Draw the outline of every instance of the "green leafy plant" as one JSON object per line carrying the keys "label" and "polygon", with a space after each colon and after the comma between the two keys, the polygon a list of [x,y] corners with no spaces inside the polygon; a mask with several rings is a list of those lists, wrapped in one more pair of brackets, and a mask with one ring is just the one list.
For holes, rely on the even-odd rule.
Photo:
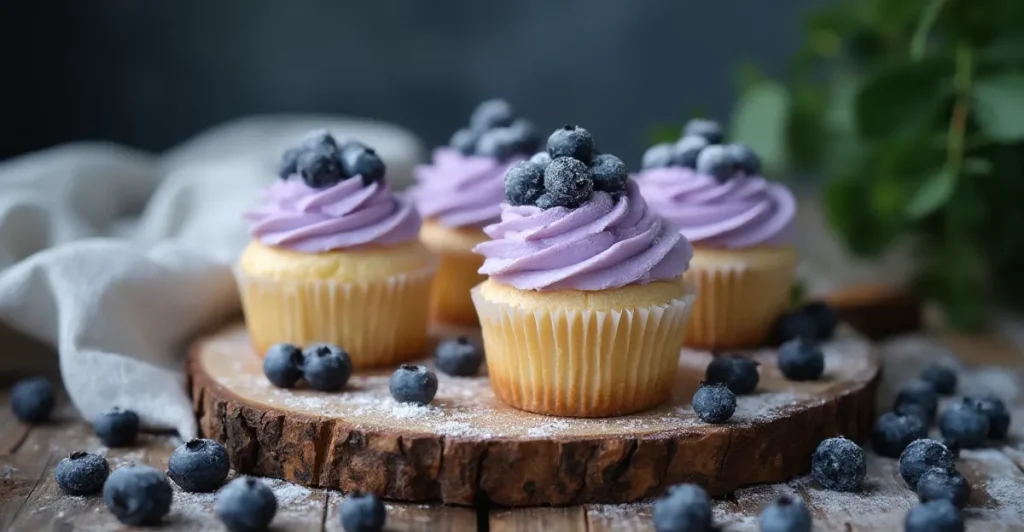
{"label": "green leafy plant", "polygon": [[1024,305],[1024,227],[1024,1],[1012,0],[840,0],[809,15],[804,41],[785,80],[766,79],[748,64],[740,70],[741,94],[733,116],[732,135],[759,151],[776,175],[802,175],[822,179],[822,197],[831,225],[852,252],[865,257],[876,256],[895,243],[914,246],[917,272],[914,288],[943,307],[951,323],[964,329],[984,326],[994,304]]}

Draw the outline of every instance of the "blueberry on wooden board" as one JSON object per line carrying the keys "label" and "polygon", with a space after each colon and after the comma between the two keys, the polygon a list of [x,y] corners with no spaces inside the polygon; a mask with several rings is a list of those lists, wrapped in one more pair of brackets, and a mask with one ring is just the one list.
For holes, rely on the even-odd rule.
{"label": "blueberry on wooden board", "polygon": [[936,500],[919,504],[909,511],[905,521],[905,532],[963,532],[965,528],[963,517],[953,503],[947,500]]}
{"label": "blueberry on wooden board", "polygon": [[448,375],[467,377],[476,375],[484,359],[483,351],[481,347],[464,336],[440,342],[435,351],[435,364],[439,370]]}
{"label": "blueberry on wooden board", "polygon": [[975,409],[984,414],[989,418],[989,430],[988,437],[994,439],[1004,439],[1007,435],[1011,419],[1010,414],[1003,401],[993,395],[975,395],[967,397]]}
{"label": "blueberry on wooden board", "polygon": [[712,510],[710,498],[705,490],[696,484],[681,484],[670,487],[666,495],[654,503],[652,516],[655,529],[659,532],[704,532],[712,530]]}
{"label": "blueberry on wooden board", "polygon": [[752,393],[756,388],[759,381],[758,364],[751,359],[737,355],[718,355],[710,362],[706,370],[705,382],[712,384],[725,384],[735,395],[744,395]]}
{"label": "blueberry on wooden board", "polygon": [[390,380],[389,389],[392,396],[397,402],[425,405],[430,403],[436,394],[438,387],[438,381],[436,375],[425,366],[409,364],[402,364],[393,374]]}
{"label": "blueberry on wooden board", "polygon": [[312,389],[328,392],[335,392],[341,390],[349,380],[352,372],[352,363],[348,353],[336,346],[329,344],[316,344],[306,348],[303,353],[303,376]]}
{"label": "blueberry on wooden board", "polygon": [[215,505],[215,514],[230,532],[257,532],[266,530],[277,512],[278,504],[273,492],[269,487],[254,478],[245,476],[235,479],[218,492]]}
{"label": "blueberry on wooden board", "polygon": [[108,510],[122,523],[133,526],[148,526],[157,525],[170,510],[173,490],[165,475],[153,467],[142,465],[128,465],[119,468],[110,474],[103,488],[103,500]]}
{"label": "blueberry on wooden board", "polygon": [[55,396],[52,384],[45,377],[32,377],[17,382],[11,390],[10,399],[12,411],[19,420],[26,423],[39,423],[49,420],[55,405]]}
{"label": "blueberry on wooden board", "polygon": [[795,338],[780,346],[777,363],[780,371],[787,379],[795,381],[810,381],[819,379],[824,371],[824,355],[817,343],[806,338]]}
{"label": "blueberry on wooden board", "polygon": [[[894,412],[912,414],[916,412],[924,416],[924,421],[929,425],[934,421],[938,403],[938,395],[931,383],[918,379],[914,379],[904,383],[897,392],[893,408]],[[908,405],[913,405],[913,408],[906,409]]]}
{"label": "blueberry on wooden board", "polygon": [[812,528],[812,516],[803,500],[788,496],[782,496],[763,511],[760,517],[761,532],[810,532]]}
{"label": "blueberry on wooden board", "polygon": [[302,377],[303,354],[301,349],[291,344],[280,343],[274,345],[269,348],[263,359],[263,373],[274,386],[281,388],[293,388]]}
{"label": "blueberry on wooden board", "polygon": [[956,441],[961,448],[968,449],[980,447],[985,444],[990,430],[990,421],[988,416],[975,408],[972,401],[968,399],[963,399],[951,403],[944,409],[939,419],[938,426],[943,437]]}
{"label": "blueberry on wooden board", "polygon": [[921,502],[944,499],[949,501],[959,508],[964,508],[970,496],[971,488],[965,477],[956,470],[937,467],[926,470],[919,478],[916,489]]}
{"label": "blueberry on wooden board", "polygon": [[92,425],[95,433],[102,443],[108,447],[127,447],[135,444],[140,428],[140,419],[134,411],[114,407],[108,411],[94,418]]}
{"label": "blueberry on wooden board", "polygon": [[950,367],[937,363],[931,363],[924,368],[921,373],[920,379],[931,384],[937,393],[941,395],[950,395],[955,392],[957,384],[957,376],[955,371]]}
{"label": "blueberry on wooden board", "polygon": [[916,490],[917,483],[924,472],[934,467],[950,470],[954,469],[954,455],[945,445],[938,441],[930,439],[919,439],[908,445],[899,458],[899,470],[901,476],[910,488]]}
{"label": "blueberry on wooden board", "polygon": [[102,490],[110,472],[109,464],[105,458],[96,454],[79,451],[75,451],[58,463],[55,469],[55,480],[58,486],[65,492],[72,495],[88,495],[98,493]]}
{"label": "blueberry on wooden board", "polygon": [[348,494],[342,502],[339,513],[342,527],[345,532],[379,532],[384,529],[386,518],[386,512],[383,502],[374,494],[355,491]]}
{"label": "blueberry on wooden board", "polygon": [[213,492],[222,486],[230,471],[230,464],[225,447],[214,440],[197,438],[189,441],[175,449],[168,462],[168,476],[183,490],[189,492]]}
{"label": "blueberry on wooden board", "polygon": [[859,491],[866,475],[866,459],[863,451],[857,444],[846,438],[838,437],[827,439],[821,442],[812,456],[811,472],[814,479],[820,484],[827,489],[846,492]]}
{"label": "blueberry on wooden board", "polygon": [[737,404],[735,394],[724,384],[715,384],[701,383],[694,395],[692,401],[692,407],[702,421],[708,423],[719,424],[728,421],[735,412]]}
{"label": "blueberry on wooden board", "polygon": [[927,427],[922,419],[915,415],[902,415],[890,412],[882,415],[876,420],[872,437],[873,449],[881,456],[893,458],[898,458],[909,444],[919,439],[927,438]]}

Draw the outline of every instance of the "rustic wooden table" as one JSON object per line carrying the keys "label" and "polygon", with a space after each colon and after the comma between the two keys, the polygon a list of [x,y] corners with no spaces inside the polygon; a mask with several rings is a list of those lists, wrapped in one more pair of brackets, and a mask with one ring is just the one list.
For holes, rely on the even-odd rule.
{"label": "rustic wooden table", "polygon": [[[936,332],[902,337],[881,344],[886,366],[880,405],[888,405],[891,390],[929,360],[941,360],[962,365],[961,391],[988,390],[1003,396],[1014,405],[1010,439],[981,450],[965,451],[957,465],[972,484],[973,492],[966,513],[969,530],[1024,530],[1024,396],[1021,392],[1024,373],[1024,328],[1004,319],[997,333],[975,337]],[[96,497],[73,497],[62,495],[52,479],[56,463],[71,450],[83,449],[105,453],[113,468],[130,462],[145,463],[165,470],[169,454],[181,441],[170,435],[146,435],[137,449],[104,449],[64,398],[54,423],[29,428],[12,418],[7,402],[8,381],[0,394],[0,530],[124,530]],[[757,517],[763,508],[784,492],[804,497],[815,515],[817,530],[901,530],[904,516],[917,499],[898,476],[896,460],[879,457],[869,452],[866,488],[862,494],[843,494],[822,490],[806,477],[783,484],[746,487],[715,503],[715,519],[723,531],[758,531]],[[537,530],[652,531],[649,502],[620,506],[591,506],[503,510],[420,505],[388,504],[389,530]],[[281,506],[274,523],[274,530],[340,530],[337,513],[342,494],[269,480]],[[175,492],[174,504],[163,529],[175,531],[221,529],[212,511],[214,496]]]}

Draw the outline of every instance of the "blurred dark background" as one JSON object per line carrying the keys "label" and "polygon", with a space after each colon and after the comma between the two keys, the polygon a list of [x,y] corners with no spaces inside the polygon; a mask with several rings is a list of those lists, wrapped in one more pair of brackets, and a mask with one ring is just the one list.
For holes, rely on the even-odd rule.
{"label": "blurred dark background", "polygon": [[159,152],[209,126],[239,116],[261,113],[330,113],[372,117],[406,126],[431,146],[446,141],[480,99],[502,95],[545,130],[570,121],[589,127],[602,147],[636,163],[656,124],[680,123],[697,109],[724,120],[736,96],[733,75],[738,60],[756,60],[766,73],[779,73],[800,41],[801,13],[825,0],[720,0],[712,3],[683,0],[600,0],[448,1],[382,0],[374,1],[269,2],[142,1],[3,2],[0,11],[0,37],[3,41],[0,159],[71,140],[106,139]]}

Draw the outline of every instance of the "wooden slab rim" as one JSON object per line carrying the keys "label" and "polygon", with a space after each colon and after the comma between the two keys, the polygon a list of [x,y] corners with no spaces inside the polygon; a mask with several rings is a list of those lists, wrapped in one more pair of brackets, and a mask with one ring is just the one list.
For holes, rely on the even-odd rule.
{"label": "wooden slab rim", "polygon": [[[808,471],[811,452],[821,439],[839,434],[861,441],[869,436],[874,417],[875,391],[879,382],[882,361],[868,342],[848,332],[826,349],[828,381],[794,384],[781,378],[773,364],[762,363],[762,393],[742,398],[734,420],[724,425],[707,425],[695,420],[687,401],[711,355],[684,351],[676,393],[670,403],[646,413],[603,420],[552,418],[512,410],[490,395],[485,377],[458,379],[442,375],[436,407],[423,410],[387,402],[385,382],[390,371],[356,375],[350,384],[357,389],[336,395],[274,389],[267,384],[241,325],[237,325],[198,341],[191,350],[187,366],[193,401],[203,434],[225,443],[235,468],[246,473],[274,477],[314,487],[369,490],[391,500],[475,505],[527,506],[630,502],[657,495],[677,482],[697,482],[717,496],[749,484],[783,481]],[[764,363],[774,355],[765,351],[750,354]]]}

